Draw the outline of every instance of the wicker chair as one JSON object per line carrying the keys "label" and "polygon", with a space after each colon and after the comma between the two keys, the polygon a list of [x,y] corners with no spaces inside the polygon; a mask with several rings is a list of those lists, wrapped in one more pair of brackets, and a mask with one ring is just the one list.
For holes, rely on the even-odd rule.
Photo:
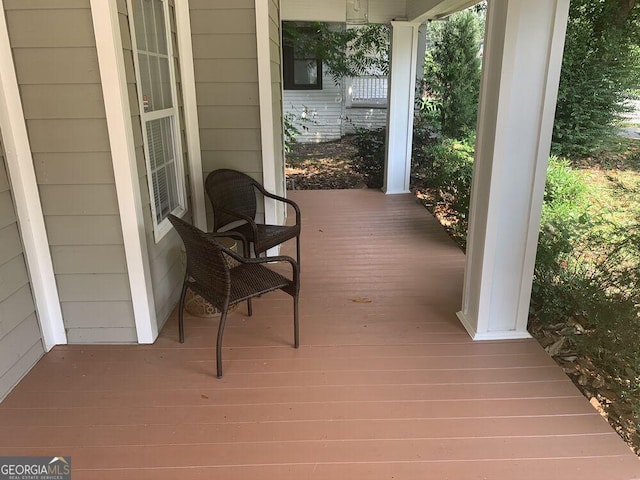
{"label": "wicker chair", "polygon": [[[184,343],[184,321],[183,314],[186,292],[190,289],[208,301],[221,312],[216,345],[217,373],[218,378],[222,378],[222,359],[221,355],[223,334],[229,307],[247,300],[248,304],[248,315],[252,316],[251,298],[279,289],[292,296],[294,303],[294,347],[298,348],[299,340],[298,298],[299,294],[299,270],[297,262],[289,256],[279,256],[248,259],[241,256],[217,242],[214,238],[234,236],[227,233],[206,233],[177,217],[169,214],[169,219],[182,239],[185,246],[187,261],[186,272],[179,307],[179,342]],[[263,266],[268,262],[288,262],[292,268],[292,276],[291,280],[269,268]],[[228,258],[232,258],[234,266],[229,265]]]}
{"label": "wicker chair", "polygon": [[[246,174],[231,169],[221,169],[212,172],[208,175],[205,184],[206,191],[213,208],[214,220],[213,231],[217,232],[235,222],[244,221],[245,223],[229,229],[244,236],[249,242],[253,243],[255,256],[258,257],[261,253],[290,239],[296,238],[296,260],[300,266],[300,244],[301,216],[299,207],[296,203],[288,199],[267,192],[261,184]],[[257,200],[256,196],[258,192],[267,197],[290,205],[294,208],[296,215],[295,225],[287,226],[268,225],[256,223]],[[246,250],[244,255],[249,256]]]}

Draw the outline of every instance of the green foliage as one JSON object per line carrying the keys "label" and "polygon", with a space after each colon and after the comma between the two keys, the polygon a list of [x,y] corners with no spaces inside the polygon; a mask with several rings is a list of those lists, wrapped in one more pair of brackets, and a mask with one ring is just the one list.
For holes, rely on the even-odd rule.
{"label": "green foliage", "polygon": [[377,130],[357,129],[354,139],[354,145],[357,151],[352,160],[352,168],[358,173],[362,174],[366,179],[367,186],[370,188],[382,188],[384,180],[386,133],[386,129],[382,128]]}
{"label": "green foliage", "polygon": [[473,168],[475,141],[475,135],[469,135],[460,140],[445,138],[437,144],[427,147],[426,151],[427,157],[431,158],[431,165],[429,183],[435,187],[437,192],[437,201],[445,203],[455,212],[462,229],[466,230],[468,219]]}
{"label": "green foliage", "polygon": [[606,378],[609,386],[615,384],[618,397],[607,407],[609,415],[619,425],[629,422],[636,425],[640,424],[640,404],[637,400],[640,392],[640,266],[640,229],[638,225],[622,225],[612,222],[589,201],[596,195],[586,185],[580,172],[571,168],[568,162],[552,158],[549,165],[534,277],[531,308],[533,316],[544,325],[569,325],[568,330],[578,334],[570,337],[570,347],[588,358],[594,369]]}
{"label": "green foliage", "polygon": [[624,102],[633,88],[637,88],[640,83],[640,55],[637,47],[640,40],[640,4],[626,0],[572,0],[570,7],[570,17],[568,25],[553,136],[553,152],[573,157],[588,155],[613,133],[616,121],[625,110]]}
{"label": "green foliage", "polygon": [[389,29],[388,25],[371,24],[360,27],[344,29],[342,25],[322,22],[283,22],[283,42],[288,45],[294,45],[297,51],[316,58],[320,59],[331,74],[337,84],[345,77],[355,77],[367,74],[376,74],[387,75],[389,68]]}
{"label": "green foliage", "polygon": [[443,135],[454,138],[459,137],[467,130],[476,128],[481,63],[478,55],[481,32],[481,21],[479,15],[469,10],[451,16],[447,22],[433,22],[429,28],[429,38],[433,46],[427,53],[425,60],[425,79],[430,90],[426,96],[432,104],[438,106],[440,111],[439,125]]}

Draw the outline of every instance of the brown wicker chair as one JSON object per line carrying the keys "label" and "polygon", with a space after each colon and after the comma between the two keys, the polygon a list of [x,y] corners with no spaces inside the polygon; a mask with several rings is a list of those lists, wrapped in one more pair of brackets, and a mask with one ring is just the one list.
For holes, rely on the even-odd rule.
{"label": "brown wicker chair", "polygon": [[[288,199],[267,192],[261,184],[246,174],[231,169],[220,169],[212,172],[208,175],[205,184],[206,191],[213,208],[214,220],[213,231],[217,233],[221,229],[235,222],[242,221],[246,222],[229,230],[242,234],[249,242],[253,243],[255,256],[258,257],[261,253],[290,239],[296,238],[296,260],[300,266],[300,244],[301,216],[299,207],[296,203]],[[257,200],[256,196],[258,192],[267,197],[290,205],[294,208],[296,215],[295,225],[287,226],[268,225],[256,223]],[[246,250],[244,255],[249,256]]]}
{"label": "brown wicker chair", "polygon": [[[279,256],[248,259],[241,256],[217,242],[215,238],[236,235],[227,233],[206,233],[177,217],[169,214],[169,219],[182,239],[185,246],[187,262],[185,278],[179,303],[179,342],[184,343],[184,321],[183,314],[186,292],[190,289],[200,295],[218,309],[221,313],[217,336],[216,353],[218,378],[222,377],[222,359],[221,355],[223,334],[229,307],[247,300],[248,304],[248,315],[252,316],[251,298],[279,289],[292,296],[294,303],[294,347],[298,348],[299,340],[298,298],[299,294],[299,270],[297,262],[289,256]],[[288,262],[292,268],[292,280],[263,265],[268,262]],[[238,263],[231,267],[227,261],[228,257]]]}

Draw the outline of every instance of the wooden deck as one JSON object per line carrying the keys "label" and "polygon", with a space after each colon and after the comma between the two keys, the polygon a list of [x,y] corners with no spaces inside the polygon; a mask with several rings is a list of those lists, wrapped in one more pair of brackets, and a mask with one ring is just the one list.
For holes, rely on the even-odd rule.
{"label": "wooden deck", "polygon": [[640,477],[639,461],[535,341],[472,343],[454,316],[460,306],[464,257],[432,217],[409,196],[385,196],[375,191],[353,191],[294,192],[303,212],[303,276],[301,304],[301,349],[292,349],[292,311],[290,298],[278,292],[255,300],[253,318],[246,318],[244,305],[230,317],[225,339],[225,378],[216,380],[213,348],[216,321],[187,317],[186,344],[177,344],[175,314],[154,346],[59,346],[44,357],[0,406],[0,455],[71,455],[74,479],[164,479],[287,480],[476,479],[509,480],[591,479],[626,480]]}

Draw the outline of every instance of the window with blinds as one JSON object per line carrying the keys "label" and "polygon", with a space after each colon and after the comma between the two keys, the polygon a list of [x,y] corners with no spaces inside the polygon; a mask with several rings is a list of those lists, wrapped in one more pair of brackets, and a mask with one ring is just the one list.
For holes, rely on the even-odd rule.
{"label": "window with blinds", "polygon": [[182,215],[186,210],[186,198],[180,140],[180,127],[178,121],[177,96],[169,18],[171,12],[167,0],[129,0],[129,10],[133,18],[134,34],[132,39],[134,52],[138,92],[148,179],[156,242],[171,228],[167,219],[169,214]]}

